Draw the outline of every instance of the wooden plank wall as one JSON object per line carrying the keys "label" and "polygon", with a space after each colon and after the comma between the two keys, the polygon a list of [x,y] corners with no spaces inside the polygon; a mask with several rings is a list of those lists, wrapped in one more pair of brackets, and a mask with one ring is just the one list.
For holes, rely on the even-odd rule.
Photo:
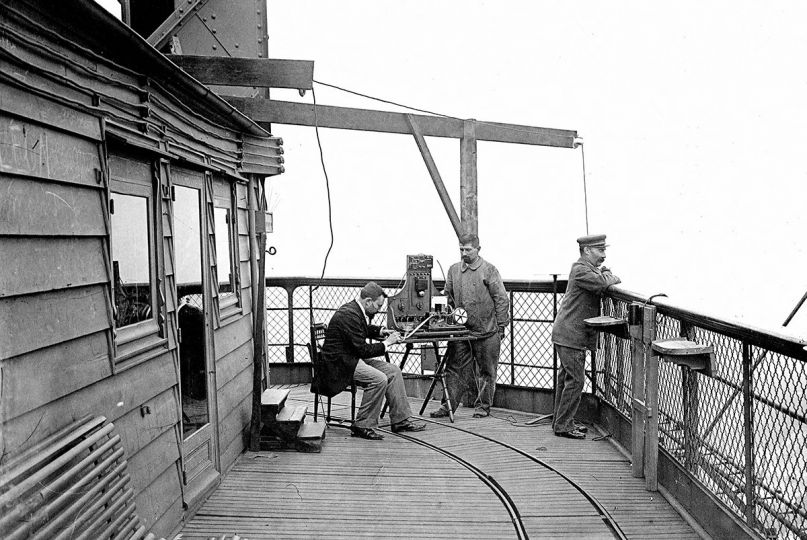
{"label": "wooden plank wall", "polygon": [[[216,170],[228,186],[238,164],[238,134],[187,113],[176,98],[144,82],[147,78],[66,42],[57,32],[28,24],[10,11],[0,13],[0,29],[14,29],[0,43],[0,68],[5,76],[0,84],[0,411],[0,457],[22,451],[77,418],[88,414],[102,415],[114,423],[121,436],[129,465],[138,513],[150,530],[167,537],[183,517],[179,391],[176,342],[176,285],[174,277],[173,230],[169,203],[160,188],[170,181],[170,154]],[[151,171],[149,179],[157,205],[157,259],[165,312],[164,340],[147,354],[117,364],[114,356],[109,234],[107,148],[114,148],[106,134],[115,131],[114,150]],[[246,183],[236,186],[242,309],[214,331],[220,465],[226,471],[244,449],[250,414],[252,325]],[[158,140],[161,132],[170,133],[170,140]]]}
{"label": "wooden plank wall", "polygon": [[250,251],[248,221],[248,199],[247,184],[237,183],[235,193],[235,214],[239,241],[237,248],[239,262],[241,290],[241,313],[226,320],[215,332],[216,370],[216,381],[218,397],[219,443],[221,468],[224,472],[229,469],[246,446],[251,409],[252,371],[253,348],[252,341],[252,316],[251,279],[249,263]]}

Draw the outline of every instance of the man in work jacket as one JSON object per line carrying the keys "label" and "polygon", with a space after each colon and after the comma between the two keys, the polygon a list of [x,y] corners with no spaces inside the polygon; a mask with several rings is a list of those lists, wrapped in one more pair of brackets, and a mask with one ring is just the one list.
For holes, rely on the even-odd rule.
{"label": "man in work jacket", "polygon": [[[449,304],[456,308],[465,308],[468,317],[466,325],[472,338],[468,341],[449,342],[446,363],[446,381],[452,409],[456,410],[469,380],[475,381],[468,395],[473,397],[474,418],[488,417],[493,402],[501,341],[506,327],[509,323],[509,298],[497,268],[479,256],[479,238],[474,234],[463,234],[459,239],[462,261],[451,266],[447,275],[445,290]],[[444,402],[440,408],[430,413],[433,418],[449,416],[448,405]]]}
{"label": "man in work jacket", "polygon": [[584,320],[600,314],[600,298],[607,288],[622,281],[605,267],[600,268],[606,257],[606,235],[589,235],[577,239],[580,257],[571,267],[567,288],[554,323],[552,337],[560,366],[558,370],[554,406],[553,430],[555,435],[575,439],[584,439],[587,428],[573,421],[581,400],[585,374],[585,350],[595,351],[597,346],[597,331],[585,325]]}
{"label": "man in work jacket", "polygon": [[[418,431],[425,429],[425,424],[408,421],[412,413],[407,397],[401,372],[396,365],[377,358],[384,355],[387,347],[400,341],[400,335],[385,328],[368,324],[367,318],[382,310],[387,295],[376,282],[369,282],[362,288],[359,297],[340,307],[330,320],[321,352],[322,363],[317,367],[315,379],[312,383],[312,390],[331,397],[342,391],[353,380],[364,388],[361,404],[351,430],[353,436],[373,440],[380,440],[384,437],[374,430],[377,424],[385,395],[390,405],[391,428],[393,432]],[[367,343],[367,339],[384,337],[384,341],[377,343]]]}

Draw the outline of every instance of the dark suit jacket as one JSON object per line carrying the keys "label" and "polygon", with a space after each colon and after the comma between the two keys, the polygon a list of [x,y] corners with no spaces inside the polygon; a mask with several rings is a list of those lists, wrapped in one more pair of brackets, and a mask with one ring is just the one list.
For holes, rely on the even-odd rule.
{"label": "dark suit jacket", "polygon": [[367,338],[380,337],[380,326],[368,325],[366,318],[357,302],[353,300],[339,308],[330,320],[321,352],[321,362],[315,369],[315,375],[310,391],[332,397],[344,390],[352,380],[355,369],[359,359],[382,356],[386,350],[383,343],[366,343]]}

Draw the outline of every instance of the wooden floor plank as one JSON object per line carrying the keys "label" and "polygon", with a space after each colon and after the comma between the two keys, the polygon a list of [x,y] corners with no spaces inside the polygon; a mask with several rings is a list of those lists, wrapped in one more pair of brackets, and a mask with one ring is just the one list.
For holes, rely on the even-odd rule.
{"label": "wooden floor plank", "polygon": [[[467,468],[432,449],[388,434],[383,442],[352,438],[348,429],[328,427],[322,453],[264,452],[242,454],[211,497],[181,531],[183,540],[203,539],[234,533],[250,539],[279,538],[516,538],[515,529],[504,505],[486,485]],[[568,476],[599,503],[630,538],[698,538],[696,533],[659,494],[644,491],[644,480],[631,477],[630,463],[606,440],[594,440],[595,430],[584,442],[554,437],[547,423],[526,427],[530,414],[495,410],[490,418],[473,419],[469,410],[460,408],[453,425],[474,432],[466,433],[451,428],[448,422],[427,425],[426,431],[411,435],[457,455],[482,470],[504,488],[517,508],[530,538],[614,538],[593,502],[557,473],[494,441],[503,441]],[[307,386],[287,386],[290,405],[313,402]],[[335,397],[331,413],[349,417],[349,394]]]}

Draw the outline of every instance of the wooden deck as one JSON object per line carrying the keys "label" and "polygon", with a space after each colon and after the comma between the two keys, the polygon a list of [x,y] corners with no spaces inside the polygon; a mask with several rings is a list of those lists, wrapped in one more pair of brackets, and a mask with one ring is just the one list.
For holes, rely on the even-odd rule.
{"label": "wooden deck", "polygon": [[[247,453],[241,456],[212,496],[182,530],[182,539],[206,539],[236,533],[251,540],[267,538],[637,538],[696,538],[700,537],[660,494],[645,491],[643,479],[632,478],[629,461],[607,440],[596,440],[601,433],[593,428],[584,442],[554,437],[548,424],[526,425],[534,416],[499,409],[486,419],[473,419],[469,409],[460,409],[453,425],[446,420],[427,424],[427,430],[405,439],[386,432],[384,441],[368,441],[351,437],[348,429],[329,427],[321,455],[286,452]],[[307,386],[293,387],[289,401],[312,403]],[[334,415],[350,416],[345,392],[334,403]]]}

